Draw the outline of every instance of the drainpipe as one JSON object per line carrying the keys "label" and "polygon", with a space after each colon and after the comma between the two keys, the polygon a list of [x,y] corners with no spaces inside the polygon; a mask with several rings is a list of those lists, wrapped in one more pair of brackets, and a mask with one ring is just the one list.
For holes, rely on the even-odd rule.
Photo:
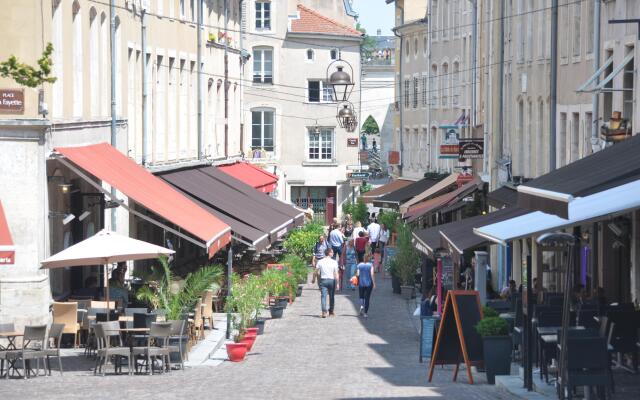
{"label": "drainpipe", "polygon": [[146,11],[143,7],[141,10],[141,43],[142,61],[141,65],[142,79],[142,166],[146,166],[148,163],[147,157],[148,151],[148,106],[147,102],[148,98],[147,71],[147,63],[151,63],[151,58],[147,62],[146,41]]}
{"label": "drainpipe", "polygon": [[[116,47],[115,20],[116,17],[115,12],[115,0],[110,0],[110,52],[111,72],[110,70],[111,82],[110,88],[111,94],[111,145],[115,148],[117,148],[117,133],[116,122],[117,118],[116,101]],[[116,208],[111,208],[111,230],[115,232],[117,220]],[[112,185],[111,190],[111,196],[114,200],[116,197],[116,189]]]}
{"label": "drainpipe", "polygon": [[497,151],[495,152],[494,160],[502,159],[503,146],[504,124],[504,61],[505,63],[504,54],[504,31],[505,25],[504,21],[505,1],[502,0],[500,6],[500,17],[499,52],[499,89],[498,94],[499,98],[498,117],[498,121],[499,127],[496,133],[495,138],[497,144],[495,147]]}
{"label": "drainpipe", "polygon": [[432,56],[431,52],[432,46],[433,26],[432,21],[432,6],[430,1],[428,4],[428,18],[426,23],[428,24],[427,35],[428,35],[427,42],[428,46],[427,53],[427,95],[427,131],[429,147],[429,172],[434,172],[437,160],[432,158],[434,151],[433,147],[435,144],[431,142],[432,137],[431,136],[431,91],[433,90],[432,83],[431,70]]}
{"label": "drainpipe", "polygon": [[197,57],[197,133],[197,156],[198,160],[203,160],[203,90],[202,86],[203,82],[202,76],[202,31],[203,27],[202,25],[203,15],[202,4],[203,0],[197,0]]}
{"label": "drainpipe", "polygon": [[558,0],[552,0],[551,40],[551,67],[550,88],[550,111],[549,116],[550,126],[549,149],[549,165],[550,171],[556,170],[556,137],[557,91],[557,80],[558,58]]}
{"label": "drainpipe", "polygon": [[243,19],[245,16],[242,10],[244,0],[239,0],[240,19],[240,23],[239,30],[240,31],[239,44],[241,54],[240,59],[240,80],[239,84],[240,88],[239,114],[240,118],[240,138],[239,145],[240,149],[239,153],[244,160],[244,129],[243,94],[244,68],[245,62],[243,50],[243,37],[244,33],[243,26]]}
{"label": "drainpipe", "polygon": [[472,29],[472,96],[471,107],[472,119],[471,117],[472,131],[477,124],[477,117],[476,115],[477,111],[476,106],[477,84],[477,42],[478,38],[477,29],[478,29],[477,22],[477,0],[472,0],[472,18],[473,22]]}
{"label": "drainpipe", "polygon": [[[600,49],[600,19],[601,7],[600,0],[594,0],[594,19],[593,23],[594,29],[593,41],[594,59],[594,71],[598,71],[600,68],[600,58],[601,54]],[[594,153],[600,150],[600,144],[598,132],[599,110],[599,92],[594,92],[592,96],[592,115],[591,138],[592,153]],[[599,77],[596,77],[595,84],[596,86],[599,81]]]}
{"label": "drainpipe", "polygon": [[[403,135],[404,131],[403,118],[403,71],[403,65],[402,61],[403,53],[403,39],[402,35],[398,33],[397,29],[394,28],[393,30],[394,35],[400,39],[400,50],[399,55],[397,59],[399,62],[398,101],[399,108],[400,112],[400,118],[399,149],[400,154],[398,170],[400,178],[403,174],[403,167],[404,159],[403,161],[404,152]],[[396,7],[400,9],[401,13],[401,18],[400,25],[404,25],[404,8],[396,2]]]}
{"label": "drainpipe", "polygon": [[224,155],[225,159],[228,158],[228,135],[229,131],[228,114],[229,104],[228,93],[229,86],[228,52],[228,0],[224,0],[224,30],[225,34],[224,49],[224,116],[225,120],[224,133]]}

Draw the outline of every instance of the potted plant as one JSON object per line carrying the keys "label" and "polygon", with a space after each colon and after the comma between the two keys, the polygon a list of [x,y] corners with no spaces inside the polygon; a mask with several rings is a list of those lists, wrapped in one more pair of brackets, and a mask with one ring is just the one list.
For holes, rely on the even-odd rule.
{"label": "potted plant", "polygon": [[400,282],[402,295],[406,299],[410,299],[414,297],[415,287],[415,273],[420,264],[420,256],[418,252],[413,246],[411,242],[411,232],[406,225],[397,225],[398,236],[397,251],[395,256],[391,262],[392,269],[397,276]]}
{"label": "potted plant", "polygon": [[482,319],[475,327],[477,332],[482,336],[483,340],[484,363],[488,384],[495,384],[495,376],[500,375],[509,375],[511,367],[511,354],[513,345],[511,337],[508,333],[508,325],[506,321],[496,316],[490,316]]}

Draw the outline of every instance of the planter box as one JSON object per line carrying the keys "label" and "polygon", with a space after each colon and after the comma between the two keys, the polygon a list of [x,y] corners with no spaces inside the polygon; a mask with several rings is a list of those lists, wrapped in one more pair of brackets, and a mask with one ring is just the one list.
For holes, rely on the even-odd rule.
{"label": "planter box", "polygon": [[284,307],[280,306],[272,306],[270,309],[271,316],[273,319],[277,319],[282,318],[284,309]]}
{"label": "planter box", "polygon": [[483,345],[484,363],[488,384],[495,384],[495,376],[502,375],[510,375],[511,365],[511,355],[513,346],[511,336],[487,336],[483,338]]}
{"label": "planter box", "polygon": [[401,294],[404,299],[409,300],[415,297],[415,287],[413,286],[401,286]]}
{"label": "planter box", "polygon": [[398,277],[394,275],[391,276],[392,282],[392,292],[395,294],[400,294],[401,292],[400,281]]}

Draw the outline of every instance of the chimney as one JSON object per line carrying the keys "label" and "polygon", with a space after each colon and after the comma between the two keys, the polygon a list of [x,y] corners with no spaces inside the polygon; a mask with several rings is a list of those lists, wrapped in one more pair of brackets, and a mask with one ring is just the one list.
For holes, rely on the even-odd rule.
{"label": "chimney", "polygon": [[377,29],[377,36],[381,36],[381,29]]}

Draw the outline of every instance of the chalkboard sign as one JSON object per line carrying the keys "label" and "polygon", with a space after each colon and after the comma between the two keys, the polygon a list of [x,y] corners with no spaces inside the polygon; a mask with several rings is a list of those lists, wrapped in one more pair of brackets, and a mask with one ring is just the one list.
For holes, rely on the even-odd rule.
{"label": "chalkboard sign", "polygon": [[397,252],[397,248],[395,247],[389,246],[385,246],[384,253],[383,265],[385,270],[389,272],[391,260],[394,258]]}
{"label": "chalkboard sign", "polygon": [[482,316],[478,291],[448,291],[440,325],[437,336],[429,370],[429,380],[431,382],[435,366],[451,364],[455,366],[453,381],[457,379],[459,364],[464,362],[467,368],[468,381],[473,385],[473,377],[471,371],[472,366],[483,366],[483,360],[482,339],[475,329]]}
{"label": "chalkboard sign", "polygon": [[439,317],[421,317],[421,328],[420,351],[420,358],[419,360],[421,364],[424,359],[430,359],[432,355],[433,349],[433,345],[435,341],[437,328],[439,320]]}

